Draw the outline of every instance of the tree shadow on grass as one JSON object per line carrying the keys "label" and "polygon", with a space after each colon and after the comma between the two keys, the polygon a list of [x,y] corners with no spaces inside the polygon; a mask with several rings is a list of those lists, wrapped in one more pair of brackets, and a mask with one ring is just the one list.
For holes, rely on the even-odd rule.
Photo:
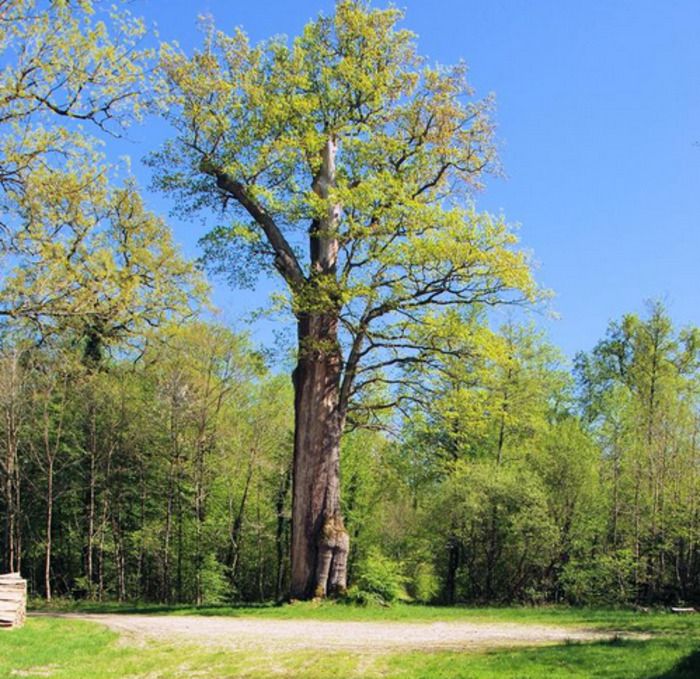
{"label": "tree shadow on grass", "polygon": [[[474,676],[493,677],[548,677],[552,679],[606,677],[621,679],[700,679],[700,648],[686,639],[664,636],[648,639],[616,637],[610,639],[592,642],[574,641],[556,645],[504,650],[493,650],[473,659]],[[424,672],[421,676],[431,676],[439,672]]]}
{"label": "tree shadow on grass", "polygon": [[660,675],[657,675],[651,679],[696,679],[700,678],[700,649],[694,651],[680,660],[676,665],[666,672]]}

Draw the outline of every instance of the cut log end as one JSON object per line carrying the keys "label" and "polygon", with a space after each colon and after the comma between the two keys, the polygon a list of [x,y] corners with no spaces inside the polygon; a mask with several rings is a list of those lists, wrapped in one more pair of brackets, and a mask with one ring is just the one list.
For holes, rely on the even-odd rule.
{"label": "cut log end", "polygon": [[11,629],[21,627],[24,623],[26,619],[26,600],[27,586],[26,582],[18,573],[0,574],[0,628],[5,629]]}

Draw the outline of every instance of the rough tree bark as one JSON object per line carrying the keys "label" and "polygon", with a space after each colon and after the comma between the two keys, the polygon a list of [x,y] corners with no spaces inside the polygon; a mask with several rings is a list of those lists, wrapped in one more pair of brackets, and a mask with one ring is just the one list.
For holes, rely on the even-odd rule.
{"label": "rough tree bark", "polygon": [[344,417],[340,407],[340,389],[343,364],[338,340],[339,306],[333,298],[333,288],[328,282],[335,282],[338,252],[337,236],[341,207],[330,200],[335,182],[336,141],[330,137],[322,151],[320,168],[312,184],[313,191],[329,205],[327,213],[312,223],[310,229],[311,274],[309,285],[319,284],[323,286],[313,298],[322,300],[320,312],[306,311],[298,314],[298,361],[293,376],[295,395],[295,432],[293,481],[291,572],[291,597],[296,598],[323,597],[329,594],[343,594],[347,586],[347,557],[349,549],[349,539],[341,513],[339,456]]}
{"label": "rough tree bark", "polygon": [[338,350],[315,350],[308,348],[310,342],[335,343],[337,331],[337,320],[323,316],[312,316],[299,321],[300,357],[294,373],[295,405],[295,432],[292,517],[291,596],[295,598],[323,597],[329,594],[343,593],[346,588],[349,539],[343,523],[340,506],[339,452],[343,425],[338,408],[341,362]]}

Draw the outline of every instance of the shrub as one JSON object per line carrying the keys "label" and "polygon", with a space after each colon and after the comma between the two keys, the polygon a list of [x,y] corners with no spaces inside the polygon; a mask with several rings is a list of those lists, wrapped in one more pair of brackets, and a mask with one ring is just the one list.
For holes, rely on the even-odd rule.
{"label": "shrub", "polygon": [[633,555],[630,550],[619,550],[611,555],[603,554],[584,560],[580,559],[572,560],[564,567],[561,577],[561,585],[568,600],[575,604],[590,604],[597,605],[626,603],[634,598],[633,574],[635,562]]}
{"label": "shrub", "polygon": [[357,567],[357,574],[354,586],[348,593],[348,597],[362,604],[371,603],[390,603],[402,599],[408,599],[405,589],[406,579],[402,572],[402,567],[400,563],[383,555],[376,549],[371,549]]}
{"label": "shrub", "polygon": [[417,563],[411,578],[407,583],[407,588],[412,598],[419,602],[424,603],[430,602],[438,595],[440,588],[440,580],[432,563],[426,562]]}

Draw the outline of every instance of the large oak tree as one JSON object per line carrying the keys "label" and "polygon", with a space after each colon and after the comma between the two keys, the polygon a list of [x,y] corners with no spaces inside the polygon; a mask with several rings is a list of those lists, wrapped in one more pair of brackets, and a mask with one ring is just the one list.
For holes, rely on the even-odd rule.
{"label": "large oak tree", "polygon": [[161,187],[178,195],[181,206],[225,208],[223,223],[208,234],[204,241],[218,268],[236,282],[251,283],[260,272],[275,270],[284,282],[287,304],[298,327],[297,365],[294,370],[295,420],[291,595],[300,599],[340,592],[346,588],[348,540],[341,513],[339,490],[339,445],[347,424],[372,424],[378,412],[387,412],[411,397],[411,367],[460,350],[449,334],[450,318],[473,305],[497,305],[531,299],[536,295],[526,256],[514,248],[517,239],[502,218],[476,211],[470,196],[496,162],[490,115],[492,99],[474,100],[464,66],[433,66],[417,54],[414,35],[398,26],[403,14],[395,9],[373,9],[367,3],[343,0],[337,3],[334,15],[311,21],[292,42],[279,37],[253,46],[241,30],[229,36],[207,25],[204,46],[189,57],[172,45],[162,48],[163,111],[178,133],[152,160]]}

